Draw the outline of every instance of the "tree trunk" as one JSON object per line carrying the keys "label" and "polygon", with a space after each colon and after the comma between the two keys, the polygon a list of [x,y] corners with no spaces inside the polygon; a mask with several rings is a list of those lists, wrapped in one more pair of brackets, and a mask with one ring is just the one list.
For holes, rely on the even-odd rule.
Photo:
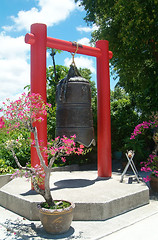
{"label": "tree trunk", "polygon": [[53,166],[46,166],[45,162],[41,153],[39,144],[38,139],[37,129],[36,126],[33,130],[34,137],[35,141],[35,145],[38,156],[40,160],[40,163],[43,168],[45,173],[45,177],[44,182],[45,180],[45,186],[44,193],[44,195],[42,190],[42,195],[40,190],[40,193],[44,198],[46,202],[47,202],[49,206],[54,206],[55,204],[51,195],[50,188],[50,181],[51,167]]}
{"label": "tree trunk", "polygon": [[47,170],[45,172],[45,192],[44,197],[49,206],[54,206],[55,204],[51,195],[50,186],[50,179],[51,169],[47,168]]}

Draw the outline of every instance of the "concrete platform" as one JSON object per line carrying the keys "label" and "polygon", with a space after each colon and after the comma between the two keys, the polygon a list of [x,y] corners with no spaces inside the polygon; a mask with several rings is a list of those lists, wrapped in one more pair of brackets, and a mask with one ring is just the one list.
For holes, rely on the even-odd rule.
{"label": "concrete platform", "polygon": [[[54,199],[61,199],[68,200],[74,202],[76,206],[74,214],[74,220],[103,220],[108,219],[149,203],[149,190],[147,186],[143,183],[132,182],[134,183],[128,185],[128,177],[126,176],[123,183],[120,183],[120,179],[121,177],[120,173],[113,173],[112,178],[108,179],[102,178],[97,178],[97,171],[74,171],[70,172],[53,172],[51,176],[51,189],[52,195]],[[0,190],[0,205],[30,220],[38,220],[38,210],[36,206],[39,202],[43,201],[43,197],[30,190],[30,182],[27,182],[25,178],[21,179],[15,179],[3,186]]]}

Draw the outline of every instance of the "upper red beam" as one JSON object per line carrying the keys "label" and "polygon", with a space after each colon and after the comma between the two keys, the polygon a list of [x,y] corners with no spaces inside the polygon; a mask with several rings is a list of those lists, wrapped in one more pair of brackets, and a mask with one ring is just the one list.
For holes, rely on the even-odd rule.
{"label": "upper red beam", "polygon": [[[49,37],[47,37],[47,40],[46,47],[57,49],[70,52],[75,52],[76,50],[77,45],[76,45],[71,42],[63,40],[53,38]],[[77,52],[78,54],[82,54],[96,57],[100,57],[101,55],[101,50],[98,48],[88,46],[79,44]],[[25,36],[25,43],[31,44],[31,45],[35,43],[36,40],[34,35],[31,33],[27,33]],[[109,51],[109,59],[113,58],[112,57],[112,53],[113,52]]]}

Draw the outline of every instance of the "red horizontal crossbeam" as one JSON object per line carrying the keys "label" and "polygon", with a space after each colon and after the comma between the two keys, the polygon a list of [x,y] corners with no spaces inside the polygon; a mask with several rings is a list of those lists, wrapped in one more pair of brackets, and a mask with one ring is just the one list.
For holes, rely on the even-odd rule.
{"label": "red horizontal crossbeam", "polygon": [[[76,45],[71,42],[54,38],[48,37],[47,36],[47,40],[46,45],[47,47],[61,50],[71,52],[75,52],[76,50]],[[84,45],[79,45],[78,48],[77,52],[78,54],[82,54],[90,56],[99,57],[101,56],[101,50],[98,48],[88,46]],[[29,33],[28,32],[25,36],[25,43],[32,45],[35,43],[36,39],[34,35],[35,34]],[[112,53],[113,52],[109,51],[109,59],[113,58],[112,57]]]}

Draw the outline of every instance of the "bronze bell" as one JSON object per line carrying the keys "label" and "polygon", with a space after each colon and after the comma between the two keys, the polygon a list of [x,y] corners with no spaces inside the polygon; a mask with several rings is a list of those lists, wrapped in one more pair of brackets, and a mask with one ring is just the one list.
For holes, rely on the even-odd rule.
{"label": "bronze bell", "polygon": [[67,77],[59,81],[56,91],[56,100],[57,104],[56,117],[56,136],[62,137],[64,134],[67,138],[75,134],[76,136],[75,141],[80,143],[87,147],[88,147],[92,144],[95,145],[92,113],[91,102],[91,90],[89,81],[83,78],[80,74],[75,66],[71,64]]}

